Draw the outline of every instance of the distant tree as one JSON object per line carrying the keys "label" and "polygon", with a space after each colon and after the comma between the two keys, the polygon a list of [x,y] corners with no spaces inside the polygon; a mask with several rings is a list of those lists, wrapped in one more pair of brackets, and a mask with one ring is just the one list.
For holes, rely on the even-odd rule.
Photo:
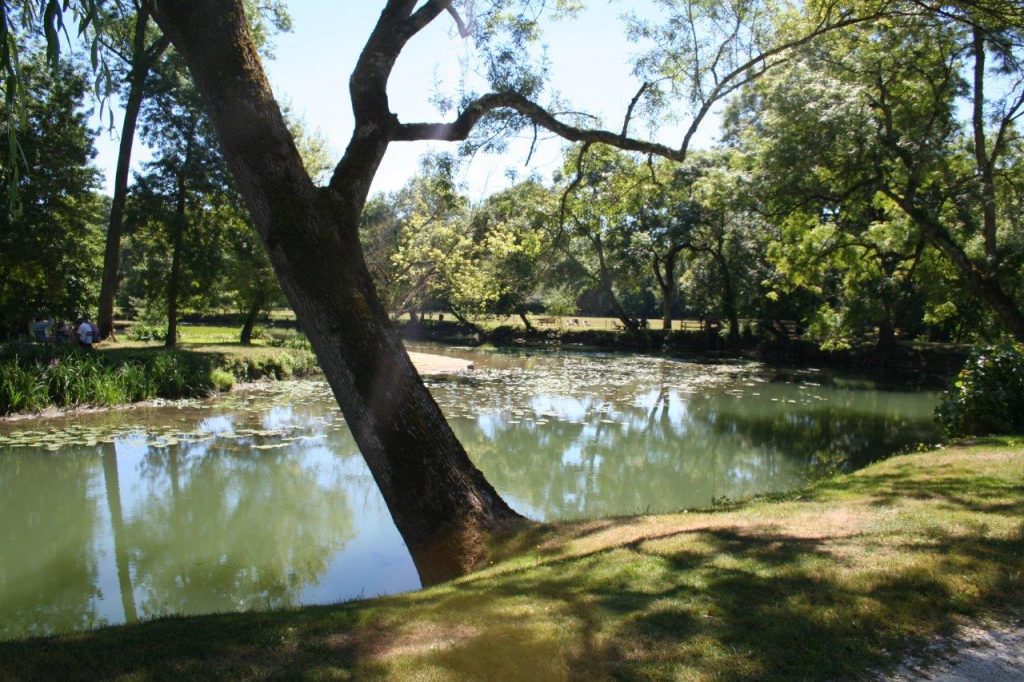
{"label": "distant tree", "polygon": [[165,346],[176,345],[180,302],[184,294],[207,291],[219,271],[216,261],[221,257],[220,230],[224,222],[217,213],[231,210],[233,195],[218,141],[199,101],[199,96],[181,67],[169,59],[165,68],[152,74],[151,95],[142,108],[142,136],[154,151],[154,158],[145,164],[136,184],[139,229],[147,230],[166,256],[168,269],[162,274],[167,326]]}
{"label": "distant tree", "polygon": [[554,220],[557,207],[557,198],[554,192],[535,180],[527,180],[491,196],[473,210],[471,231],[477,241],[481,243],[483,256],[489,263],[490,276],[498,286],[495,299],[484,304],[491,312],[501,315],[518,315],[529,330],[532,326],[527,315],[531,306],[540,302],[545,288],[559,285],[551,276],[557,260],[554,249],[555,237]]}
{"label": "distant tree", "polygon": [[104,40],[110,53],[118,57],[114,71],[123,95],[123,114],[111,205],[106,236],[97,322],[102,337],[106,339],[113,331],[114,303],[118,281],[118,269],[132,154],[138,117],[146,92],[150,71],[162,57],[171,42],[151,24],[151,13],[148,4],[136,2],[132,16],[112,18],[106,22],[106,35]]}
{"label": "distant tree", "polygon": [[[152,7],[144,0],[133,0],[116,8],[102,23],[103,33],[95,46],[108,55],[115,88],[123,97],[123,114],[113,188],[113,195],[106,235],[102,282],[99,301],[98,325],[104,339],[112,333],[114,305],[117,290],[119,261],[132,156],[139,114],[144,100],[149,94],[147,89],[153,82],[150,73],[162,59],[171,42],[152,22]],[[289,30],[290,20],[280,0],[262,1],[248,0],[249,16],[255,42],[266,54],[271,34],[276,30]],[[171,63],[181,65],[180,60]]]}

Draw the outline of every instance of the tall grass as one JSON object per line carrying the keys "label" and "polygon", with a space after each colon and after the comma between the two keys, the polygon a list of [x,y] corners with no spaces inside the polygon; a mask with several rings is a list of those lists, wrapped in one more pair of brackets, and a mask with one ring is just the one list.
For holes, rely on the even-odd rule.
{"label": "tall grass", "polygon": [[29,344],[0,344],[0,414],[38,411],[49,406],[66,407],[80,405],[109,406],[156,398],[174,399],[206,396],[217,391],[230,390],[236,381],[279,380],[313,375],[319,372],[315,356],[309,350],[287,349],[263,349],[258,352],[227,352],[153,348],[131,348],[84,352],[75,348]]}
{"label": "tall grass", "polygon": [[37,411],[51,405],[62,407],[81,405],[115,405],[160,397],[172,399],[207,395],[214,390],[212,359],[203,356],[174,350],[128,356],[112,356],[101,353],[88,353],[73,349],[39,346],[8,346],[0,348],[0,413]]}

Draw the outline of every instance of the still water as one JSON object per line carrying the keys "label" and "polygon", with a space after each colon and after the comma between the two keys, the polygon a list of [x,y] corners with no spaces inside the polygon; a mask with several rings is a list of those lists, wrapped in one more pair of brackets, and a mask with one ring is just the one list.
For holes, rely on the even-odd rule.
{"label": "still water", "polygon": [[[305,381],[266,385],[215,400],[0,425],[0,638],[64,632],[170,614],[261,609],[330,602],[418,588],[417,573],[325,384]],[[715,500],[791,489],[826,470],[860,465],[914,443],[934,441],[938,435],[931,416],[938,397],[930,392],[897,390],[816,370],[779,372],[757,364],[699,364],[670,359],[605,354],[491,353],[419,347],[476,361],[472,374],[426,380],[475,462],[515,509],[533,518],[549,520],[676,510],[710,505]]]}

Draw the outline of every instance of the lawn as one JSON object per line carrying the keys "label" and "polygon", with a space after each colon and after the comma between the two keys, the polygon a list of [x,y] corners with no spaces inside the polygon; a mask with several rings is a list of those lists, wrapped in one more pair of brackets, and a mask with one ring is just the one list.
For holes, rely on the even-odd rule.
{"label": "lawn", "polygon": [[279,612],[176,618],[64,637],[0,643],[0,678],[234,679],[280,677],[318,679],[610,679],[777,680],[851,678],[894,664],[902,655],[965,620],[1019,613],[1024,601],[1024,441],[1003,438],[894,458],[779,499],[761,499],[714,511],[598,520],[525,529],[494,548],[494,565],[458,581],[416,593],[338,605]]}

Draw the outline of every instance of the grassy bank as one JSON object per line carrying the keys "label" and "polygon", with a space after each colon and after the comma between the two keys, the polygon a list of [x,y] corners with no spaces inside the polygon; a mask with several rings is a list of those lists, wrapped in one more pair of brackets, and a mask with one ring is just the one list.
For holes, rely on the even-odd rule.
{"label": "grassy bank", "polygon": [[0,346],[0,414],[39,411],[48,407],[110,406],[157,398],[171,399],[204,396],[231,388],[236,380],[248,381],[263,378],[281,379],[307,375],[316,371],[316,360],[309,351],[229,345],[195,345],[172,350],[139,344],[123,346],[109,345],[91,352],[83,352],[73,348],[39,344],[7,344]]}
{"label": "grassy bank", "polygon": [[960,620],[1011,612],[1024,606],[1024,442],[998,439],[895,458],[780,499],[754,501],[712,512],[624,518],[543,527],[518,534],[496,549],[494,566],[454,583],[407,595],[292,611],[178,618],[63,637],[0,644],[0,678],[232,679],[278,677],[320,679],[689,679],[778,680],[851,678],[891,665],[930,638],[947,632]]}

